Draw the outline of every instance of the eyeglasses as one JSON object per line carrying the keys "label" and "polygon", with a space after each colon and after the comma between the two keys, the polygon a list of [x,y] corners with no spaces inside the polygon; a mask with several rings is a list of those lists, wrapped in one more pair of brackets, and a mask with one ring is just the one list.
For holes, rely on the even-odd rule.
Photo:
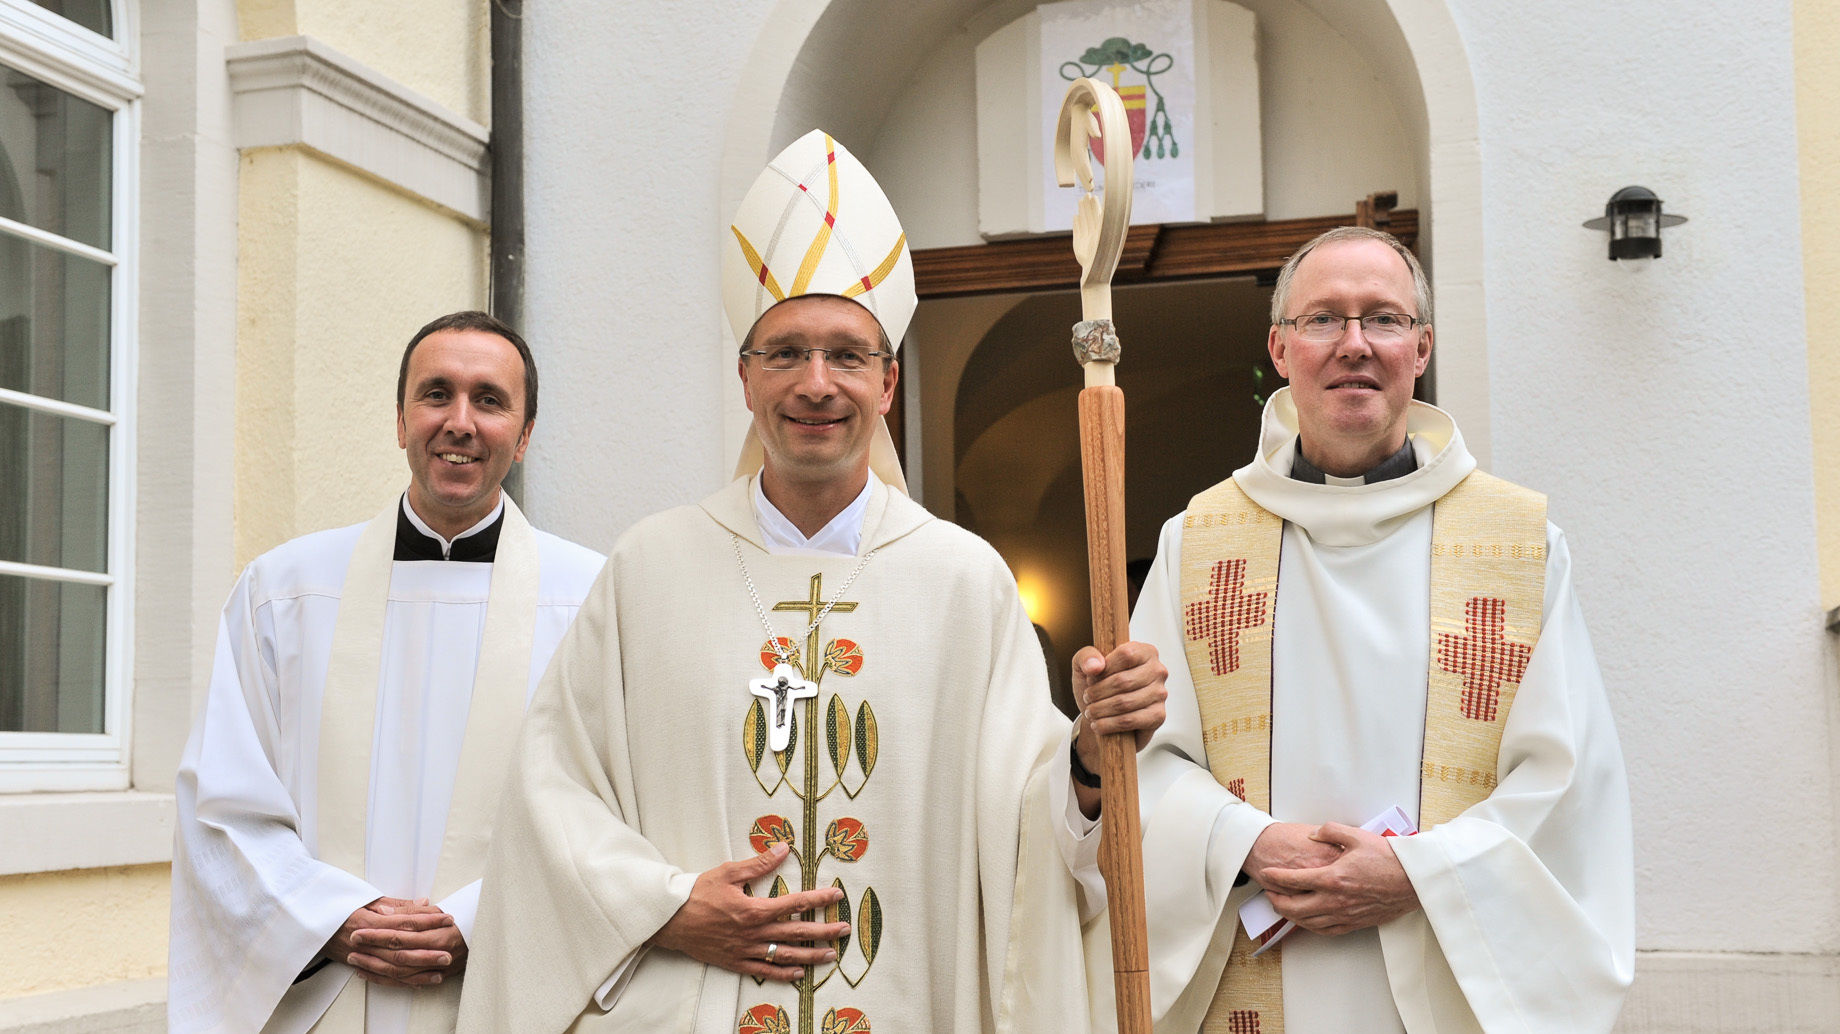
{"label": "eyeglasses", "polygon": [[872,359],[894,359],[895,355],[889,352],[851,347],[827,348],[809,348],[787,345],[768,350],[756,349],[743,350],[740,354],[760,358],[762,368],[771,371],[790,371],[804,368],[814,353],[822,353],[826,369],[838,373],[856,373],[869,371]]}
{"label": "eyeglasses", "polygon": [[1424,321],[1405,314],[1382,312],[1351,316],[1319,312],[1276,321],[1282,325],[1290,325],[1300,337],[1313,342],[1329,342],[1339,340],[1345,332],[1347,321],[1358,321],[1365,339],[1375,342],[1394,342],[1404,339],[1415,327],[1424,325]]}

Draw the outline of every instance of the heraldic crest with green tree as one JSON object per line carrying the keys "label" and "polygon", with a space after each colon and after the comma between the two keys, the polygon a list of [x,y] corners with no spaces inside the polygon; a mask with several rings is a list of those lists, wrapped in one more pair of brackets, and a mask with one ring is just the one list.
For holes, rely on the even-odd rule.
{"label": "heraldic crest with green tree", "polygon": [[[813,624],[802,647],[783,636],[761,644],[759,662],[770,673],[783,656],[805,679],[821,688],[793,711],[791,735],[784,751],[770,751],[766,705],[758,696],[751,701],[742,729],[742,749],[757,782],[770,799],[787,792],[797,804],[796,817],[765,813],[754,820],[747,839],[756,853],[783,842],[799,867],[800,891],[814,891],[826,874],[844,897],[826,909],[822,922],[851,922],[851,932],[832,944],[838,958],[826,967],[809,967],[793,987],[798,993],[797,1034],[870,1034],[869,1018],[858,1008],[838,1007],[827,1010],[814,1029],[815,992],[835,978],[857,988],[872,967],[883,936],[883,912],[874,888],[865,886],[855,895],[838,869],[861,860],[869,849],[869,833],[859,819],[838,815],[820,828],[820,803],[853,801],[866,785],[875,767],[880,742],[876,717],[867,699],[852,710],[841,694],[821,692],[826,673],[852,678],[862,670],[865,660],[859,644],[840,637],[821,644],[822,628]],[[793,1017],[783,1005],[767,1001],[748,1008],[738,1024],[738,1034],[794,1034]],[[800,612],[813,621],[823,612],[821,574],[810,577],[808,598],[776,603],[771,610]],[[778,897],[793,891],[783,875],[776,875],[767,896]],[[831,609],[839,614],[854,611],[858,603],[837,601]],[[822,738],[808,734],[821,728]]]}
{"label": "heraldic crest with green tree", "polygon": [[[1058,70],[1063,80],[1071,81],[1084,77],[1095,77],[1101,69],[1111,72],[1111,85],[1123,102],[1131,132],[1134,158],[1179,158],[1180,150],[1162,92],[1156,86],[1155,77],[1168,71],[1174,66],[1174,57],[1168,52],[1158,53],[1150,46],[1121,37],[1109,37],[1097,46],[1088,48],[1077,61],[1065,61]],[[1119,78],[1127,68],[1143,76],[1143,84],[1122,85]],[[1095,133],[1091,143],[1095,157],[1102,158],[1100,137]],[[1147,114],[1147,92],[1155,101],[1154,111]]]}

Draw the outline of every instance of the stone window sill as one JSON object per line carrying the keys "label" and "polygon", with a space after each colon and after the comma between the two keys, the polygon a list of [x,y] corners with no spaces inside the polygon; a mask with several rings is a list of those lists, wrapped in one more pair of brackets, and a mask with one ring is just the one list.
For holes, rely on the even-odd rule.
{"label": "stone window sill", "polygon": [[20,874],[170,862],[176,809],[173,794],[130,791],[0,794],[0,876]]}

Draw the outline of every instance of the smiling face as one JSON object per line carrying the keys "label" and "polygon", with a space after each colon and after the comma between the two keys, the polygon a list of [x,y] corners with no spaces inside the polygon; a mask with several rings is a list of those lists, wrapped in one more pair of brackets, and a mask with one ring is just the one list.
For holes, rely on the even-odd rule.
{"label": "smiling face", "polygon": [[[838,490],[859,489],[867,475],[869,453],[877,418],[890,410],[899,364],[887,359],[872,359],[866,371],[850,373],[832,371],[816,356],[791,371],[773,371],[762,368],[757,358],[743,356],[738,364],[747,402],[765,455],[764,476],[773,481]],[[750,338],[750,349],[853,347],[874,352],[882,348],[881,328],[875,319],[861,304],[836,296],[813,295],[788,299],[765,312],[755,324]]]}
{"label": "smiling face", "polygon": [[417,515],[443,537],[450,538],[477,523],[497,505],[501,483],[514,462],[522,459],[534,424],[524,417],[524,365],[515,347],[500,335],[476,330],[442,330],[430,334],[416,345],[408,361],[404,392],[398,408],[398,442],[406,451],[412,477],[408,498]]}
{"label": "smiling face", "polygon": [[[1338,339],[1327,342],[1306,341],[1289,326],[1272,326],[1267,343],[1276,370],[1289,380],[1298,415],[1304,455],[1320,469],[1337,476],[1356,476],[1373,467],[1403,446],[1414,379],[1424,371],[1432,346],[1432,328],[1421,327],[1395,342],[1369,342],[1357,322],[1350,321]],[[1359,239],[1326,242],[1307,254],[1296,269],[1286,302],[1285,318],[1316,313],[1356,316],[1388,311],[1418,317],[1412,275],[1403,258],[1381,240]]]}

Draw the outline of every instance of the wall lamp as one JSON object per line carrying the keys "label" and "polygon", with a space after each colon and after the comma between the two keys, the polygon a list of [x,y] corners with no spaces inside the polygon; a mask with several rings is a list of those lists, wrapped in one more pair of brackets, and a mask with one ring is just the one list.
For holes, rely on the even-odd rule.
{"label": "wall lamp", "polygon": [[1629,186],[1616,191],[1605,205],[1605,216],[1585,221],[1583,227],[1609,231],[1609,260],[1659,258],[1662,253],[1660,230],[1664,227],[1676,226],[1689,220],[1683,215],[1663,215],[1661,198],[1642,186]]}

